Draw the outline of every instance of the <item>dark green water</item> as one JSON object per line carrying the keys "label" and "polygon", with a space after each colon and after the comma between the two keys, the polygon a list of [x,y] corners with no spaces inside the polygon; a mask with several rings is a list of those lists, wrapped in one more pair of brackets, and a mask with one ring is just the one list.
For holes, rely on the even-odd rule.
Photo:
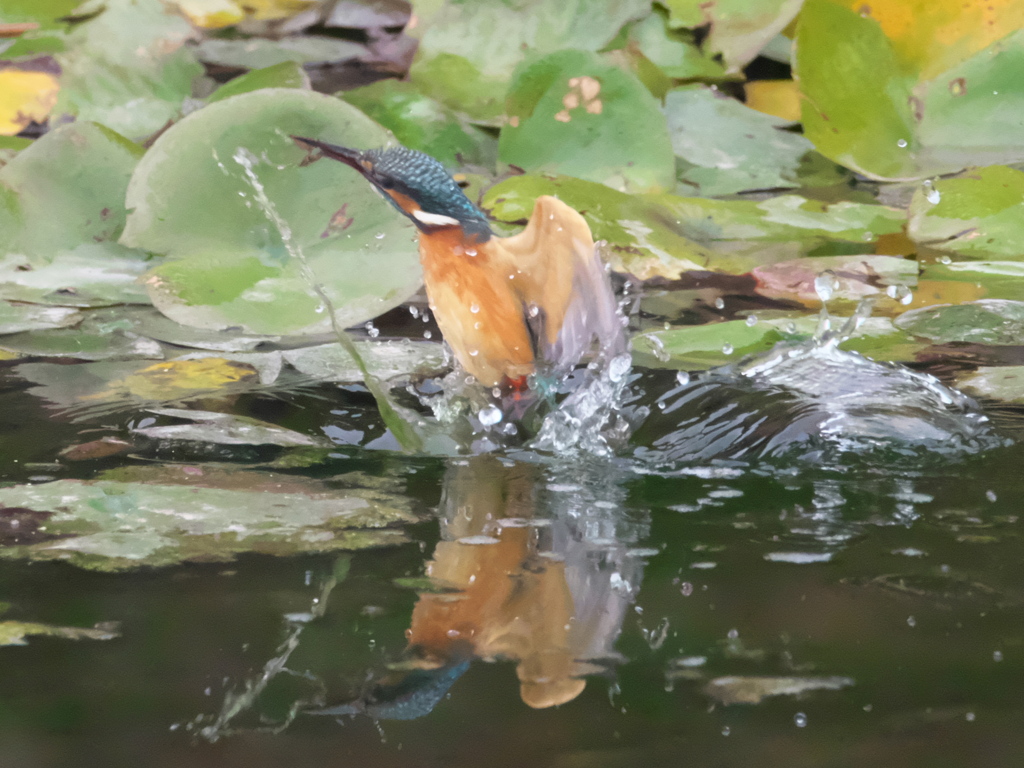
{"label": "dark green water", "polygon": [[[415,459],[352,447],[309,471],[324,479],[356,470],[400,482],[425,521],[409,529],[409,545],[344,555],[291,558],[245,556],[235,562],[101,575],[63,564],[0,561],[0,598],[14,604],[5,618],[79,626],[119,621],[121,638],[98,643],[34,636],[26,646],[0,648],[0,766],[23,768],[77,766],[553,766],[1014,766],[1024,764],[1024,622],[1021,447],[1009,446],[923,468],[898,461],[839,470],[777,462],[771,467],[710,461],[652,475],[602,460],[556,463],[509,459]],[[54,420],[14,387],[5,394],[6,479],[21,481],[38,474],[89,477],[84,466],[38,467],[90,426]],[[473,635],[477,657],[433,707],[421,706],[416,719],[390,719],[404,708],[377,701],[379,717],[314,715],[307,710],[373,699],[374,685],[408,679],[410,659],[450,669],[473,655],[464,641]],[[466,638],[444,633],[452,595],[420,594],[401,577],[422,577],[431,560],[435,574],[479,576],[456,610]],[[833,680],[832,688],[769,696],[756,703],[728,703],[729,677],[794,678],[774,686]],[[310,432],[330,406],[314,400],[279,403],[243,400],[238,407]],[[251,704],[216,726],[227,700],[272,668],[290,637],[293,649]],[[560,706],[532,709],[523,700],[555,697],[559,674],[575,688]]]}

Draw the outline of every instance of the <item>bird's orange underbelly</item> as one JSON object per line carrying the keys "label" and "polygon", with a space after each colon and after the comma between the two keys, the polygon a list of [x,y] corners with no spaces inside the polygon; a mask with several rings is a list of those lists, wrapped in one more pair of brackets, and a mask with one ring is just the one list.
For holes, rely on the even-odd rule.
{"label": "bird's orange underbelly", "polygon": [[513,379],[533,373],[534,353],[524,314],[524,308],[514,289],[514,272],[488,252],[487,243],[466,243],[457,229],[452,232],[421,234],[420,251],[426,288],[432,311],[445,339],[464,368],[485,386],[495,386],[507,378]]}

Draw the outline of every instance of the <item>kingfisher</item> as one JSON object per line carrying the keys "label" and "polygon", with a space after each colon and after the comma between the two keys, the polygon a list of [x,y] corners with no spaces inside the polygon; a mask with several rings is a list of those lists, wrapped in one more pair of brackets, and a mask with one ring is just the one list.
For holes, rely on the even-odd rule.
{"label": "kingfisher", "polygon": [[527,389],[528,378],[535,374],[565,375],[592,351],[609,360],[625,351],[625,336],[614,293],[584,217],[553,196],[539,196],[524,231],[510,237],[496,237],[484,213],[472,203],[439,161],[426,154],[403,147],[357,150],[309,138],[292,137],[301,147],[318,149],[323,155],[346,164],[358,172],[419,230],[419,249],[429,306],[444,337],[462,368],[484,386],[517,392]]}

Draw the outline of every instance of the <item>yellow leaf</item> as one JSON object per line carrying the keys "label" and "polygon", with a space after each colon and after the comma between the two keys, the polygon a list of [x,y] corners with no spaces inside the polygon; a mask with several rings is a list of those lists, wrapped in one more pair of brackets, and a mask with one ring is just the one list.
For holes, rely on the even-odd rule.
{"label": "yellow leaf", "polygon": [[273,20],[287,18],[316,5],[320,0],[173,0],[173,4],[196,26],[205,29],[219,29],[237,24],[246,19],[263,20]]}
{"label": "yellow leaf", "polygon": [[194,393],[220,389],[235,383],[258,379],[258,373],[252,366],[235,361],[219,358],[204,358],[196,360],[175,360],[154,364],[129,375],[122,379],[110,382],[107,389],[92,395],[84,396],[81,400],[104,400],[126,395],[149,400],[160,401],[174,400]]}
{"label": "yellow leaf", "polygon": [[801,119],[800,108],[799,91],[796,83],[791,80],[765,80],[748,82],[745,86],[746,105],[761,112],[775,116],[788,121],[797,122]]}
{"label": "yellow leaf", "polygon": [[892,44],[897,56],[910,72],[920,73],[921,79],[928,79],[949,69],[1009,34],[1024,27],[1024,3],[1018,0],[878,0],[841,0],[852,10],[877,21]]}
{"label": "yellow leaf", "polygon": [[59,87],[59,82],[56,76],[45,72],[23,70],[15,67],[0,69],[0,135],[16,135],[33,121],[41,122],[45,120],[56,103]]}
{"label": "yellow leaf", "polygon": [[959,304],[980,299],[986,295],[987,291],[978,284],[971,282],[924,280],[920,280],[913,294],[913,300],[900,308],[901,312],[928,306],[947,304]]}

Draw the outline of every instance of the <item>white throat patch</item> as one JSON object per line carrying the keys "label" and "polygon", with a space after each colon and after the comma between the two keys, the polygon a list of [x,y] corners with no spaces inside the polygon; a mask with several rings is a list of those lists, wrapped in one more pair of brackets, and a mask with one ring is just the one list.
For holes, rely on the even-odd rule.
{"label": "white throat patch", "polygon": [[422,223],[432,226],[458,226],[460,222],[456,219],[448,216],[426,212],[422,210],[416,210],[412,212],[412,216]]}

